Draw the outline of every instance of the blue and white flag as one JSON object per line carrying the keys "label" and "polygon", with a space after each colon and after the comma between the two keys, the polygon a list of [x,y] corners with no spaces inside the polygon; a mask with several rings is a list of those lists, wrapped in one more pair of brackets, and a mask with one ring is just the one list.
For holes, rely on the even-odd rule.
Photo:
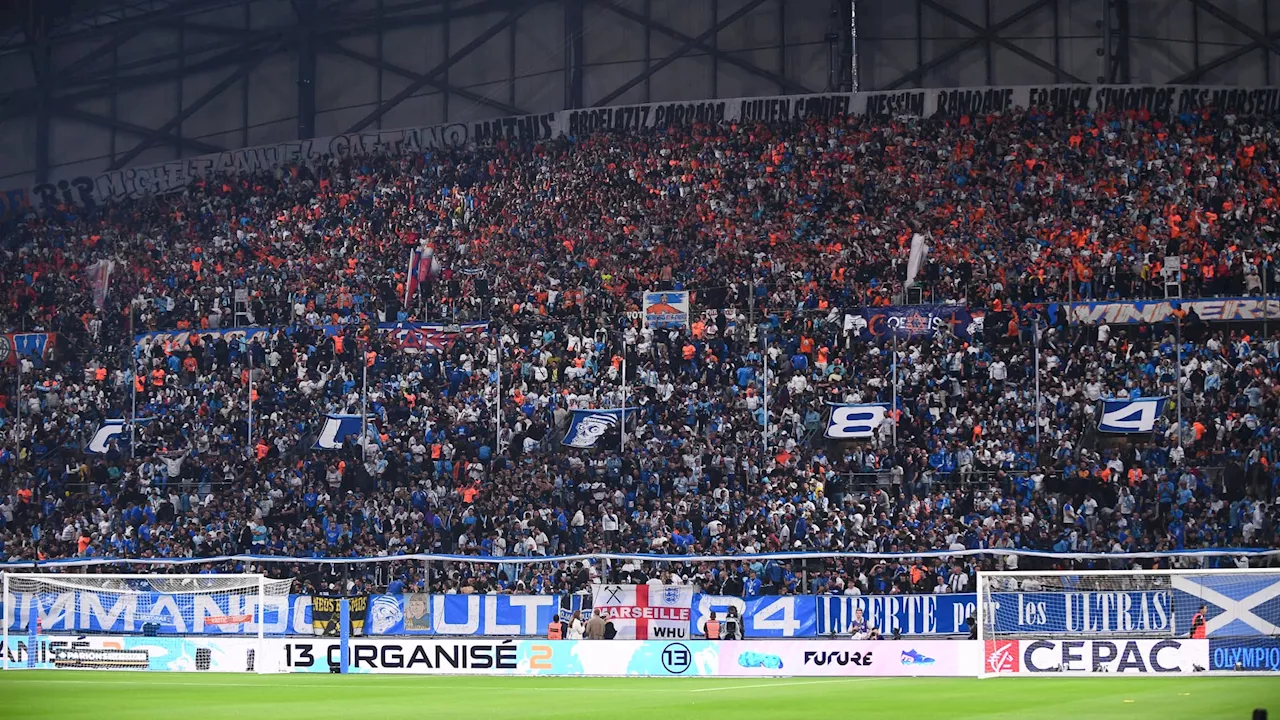
{"label": "blue and white flag", "polygon": [[561,444],[578,448],[594,448],[599,439],[610,433],[621,433],[620,426],[624,419],[624,413],[636,413],[636,408],[618,409],[584,409],[574,410],[571,423]]}
{"label": "blue and white flag", "polygon": [[[323,450],[337,450],[342,448],[344,443],[348,437],[360,435],[362,422],[361,416],[356,414],[327,414],[312,449]],[[373,442],[380,444],[380,440],[371,415],[367,421],[368,435]]]}
{"label": "blue and white flag", "polygon": [[1163,397],[1148,397],[1130,400],[1126,399],[1105,399],[1101,401],[1101,410],[1098,423],[1098,431],[1106,433],[1149,433],[1155,430],[1157,419],[1164,413],[1168,398]]}
{"label": "blue and white flag", "polygon": [[85,448],[85,452],[91,454],[104,454],[108,452],[110,441],[127,431],[127,422],[123,419],[106,419]]}
{"label": "blue and white flag", "polygon": [[889,404],[833,404],[826,432],[826,438],[840,440],[870,438],[875,432],[889,417]]}

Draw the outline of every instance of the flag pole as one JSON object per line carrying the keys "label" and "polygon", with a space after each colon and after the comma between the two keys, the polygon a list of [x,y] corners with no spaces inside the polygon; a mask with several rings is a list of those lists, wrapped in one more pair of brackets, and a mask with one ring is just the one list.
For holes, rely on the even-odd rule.
{"label": "flag pole", "polygon": [[137,346],[134,342],[134,313],[131,301],[128,306],[129,318],[129,330],[128,341],[132,346],[132,368],[129,378],[129,383],[131,391],[131,407],[129,427],[130,437],[130,458],[136,457],[136,435],[135,428],[136,424],[137,380],[139,367],[139,355]]}
{"label": "flag pole", "polygon": [[898,395],[898,341],[896,329],[889,329],[893,333],[892,354],[891,364],[892,370],[892,396],[891,415],[892,423],[891,427],[892,433],[892,441],[893,447],[897,448],[897,435],[898,413],[897,403]]}
{"label": "flag pole", "polygon": [[503,358],[503,335],[498,331],[497,344],[496,381],[495,416],[495,438],[494,455],[501,454],[501,449],[502,413],[501,404],[502,388],[501,377]]}
{"label": "flag pole", "polygon": [[1040,426],[1039,422],[1041,409],[1040,375],[1041,371],[1040,362],[1041,324],[1038,316],[1035,321],[1034,332],[1035,350],[1034,348],[1035,360],[1035,373],[1034,377],[1035,397],[1035,409],[1034,413],[1035,431],[1035,444],[1037,456],[1039,452],[1041,439],[1040,436]]}
{"label": "flag pole", "polygon": [[1182,394],[1181,379],[1183,372],[1182,362],[1181,323],[1181,314],[1175,311],[1176,355],[1176,366],[1175,379],[1177,422],[1177,446],[1182,449],[1183,443]]}
{"label": "flag pole", "polygon": [[21,453],[23,440],[22,423],[22,360],[21,356],[16,356],[16,375],[17,379],[16,386],[16,426],[15,430],[16,434],[16,465],[21,465]]}
{"label": "flag pole", "polygon": [[248,449],[251,459],[254,455],[253,434],[253,409],[252,405],[253,395],[253,361],[251,347],[246,334],[245,345],[245,349],[248,360],[248,393],[247,397],[248,407],[247,437]]}
{"label": "flag pole", "polygon": [[768,453],[769,421],[769,395],[768,382],[769,366],[767,329],[761,333],[761,340],[763,349],[762,358],[762,378],[763,426],[762,439],[763,443],[762,450],[762,466],[767,463]]}
{"label": "flag pole", "polygon": [[625,415],[628,404],[627,367],[627,350],[624,330],[622,341],[622,364],[621,362],[622,374],[621,380],[622,386],[622,407],[620,427],[620,451],[625,450],[626,433],[625,430]]}
{"label": "flag pole", "polygon": [[368,400],[367,393],[367,377],[369,364],[368,349],[367,343],[365,349],[362,355],[362,390],[361,413],[361,437],[362,461],[367,461],[367,453],[368,443],[367,426],[368,422],[367,405]]}

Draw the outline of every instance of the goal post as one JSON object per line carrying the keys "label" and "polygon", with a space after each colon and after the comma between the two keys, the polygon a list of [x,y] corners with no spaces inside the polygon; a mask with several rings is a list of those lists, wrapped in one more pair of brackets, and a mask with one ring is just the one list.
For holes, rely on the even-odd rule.
{"label": "goal post", "polygon": [[979,573],[977,584],[977,639],[983,642],[983,676],[1037,674],[1168,674],[1269,669],[1251,666],[1249,661],[1272,646],[1280,632],[1280,569],[1257,569],[1081,571],[1019,571]]}
{"label": "goal post", "polygon": [[275,580],[260,574],[202,574],[196,575],[3,572],[0,576],[0,669],[130,669],[134,670],[267,673],[280,671],[283,663],[266,639],[285,633],[292,580]]}

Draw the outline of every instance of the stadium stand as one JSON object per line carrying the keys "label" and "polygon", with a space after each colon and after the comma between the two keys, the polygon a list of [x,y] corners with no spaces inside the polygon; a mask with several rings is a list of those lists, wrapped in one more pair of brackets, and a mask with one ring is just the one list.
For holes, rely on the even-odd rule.
{"label": "stadium stand", "polygon": [[[231,554],[344,557],[430,552],[510,557],[585,553],[730,554],[791,550],[893,552],[985,548],[1087,553],[1279,546],[1276,532],[1279,328],[1185,317],[1160,323],[1069,322],[1064,304],[1166,297],[1164,258],[1180,257],[1183,298],[1263,295],[1280,283],[1276,265],[1280,158],[1274,121],[1206,112],[1156,120],[1142,112],[1061,114],[1034,109],[989,116],[815,119],[801,123],[734,123],[351,159],[194,183],[183,193],[29,218],[7,242],[0,318],[6,332],[57,332],[52,358],[25,355],[3,398],[4,431],[23,429],[20,450],[0,453],[0,559],[216,557]],[[658,572],[723,593],[875,593],[971,590],[974,571],[1067,563],[1010,556],[955,560],[760,562],[615,563],[609,571],[641,582]],[[599,567],[454,563],[426,576],[421,565],[267,566],[265,571],[327,583],[451,592],[563,592],[584,588]],[[916,233],[932,246],[918,286],[923,301],[967,308],[963,327],[943,324],[901,339],[872,338],[861,309],[904,305],[907,252]],[[1182,441],[1172,408],[1149,444],[1111,446],[1094,436],[1099,398],[1171,396],[1182,382]],[[829,444],[822,439],[826,402],[892,402],[898,422],[869,443]],[[560,445],[574,408],[639,407],[623,452],[612,438],[584,450]],[[641,291],[690,289],[697,317],[687,331],[650,330],[641,320]],[[327,414],[361,414],[375,415],[377,442],[351,436],[340,450],[313,450]],[[106,259],[116,264],[104,306],[97,307],[84,271]],[[105,420],[137,416],[138,423],[94,453],[83,452]],[[428,245],[438,270],[420,284],[405,274],[411,249]],[[271,327],[246,347],[217,332],[233,325]],[[427,337],[378,330],[379,323],[437,322]],[[761,439],[766,353],[769,450]],[[501,431],[492,407],[501,376]]]}

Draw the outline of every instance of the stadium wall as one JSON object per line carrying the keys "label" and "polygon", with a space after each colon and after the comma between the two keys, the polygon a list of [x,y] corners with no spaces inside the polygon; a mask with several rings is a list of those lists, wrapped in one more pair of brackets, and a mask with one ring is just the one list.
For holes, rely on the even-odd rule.
{"label": "stadium wall", "polygon": [[496,141],[538,141],[599,131],[634,131],[688,126],[698,122],[739,121],[797,121],[839,115],[932,117],[995,113],[1032,105],[1061,111],[1134,110],[1164,117],[1213,107],[1236,114],[1274,114],[1280,111],[1280,87],[1239,88],[1161,85],[1025,85],[926,90],[774,96],[631,105],[543,113],[478,121],[362,132],[271,144],[94,174],[78,175],[0,194],[0,213],[11,215],[34,210],[42,212],[63,204],[80,206],[180,191],[194,180],[225,172],[246,173],[269,170],[293,163],[321,161],[326,156],[363,156],[394,152],[433,153],[440,150]]}

